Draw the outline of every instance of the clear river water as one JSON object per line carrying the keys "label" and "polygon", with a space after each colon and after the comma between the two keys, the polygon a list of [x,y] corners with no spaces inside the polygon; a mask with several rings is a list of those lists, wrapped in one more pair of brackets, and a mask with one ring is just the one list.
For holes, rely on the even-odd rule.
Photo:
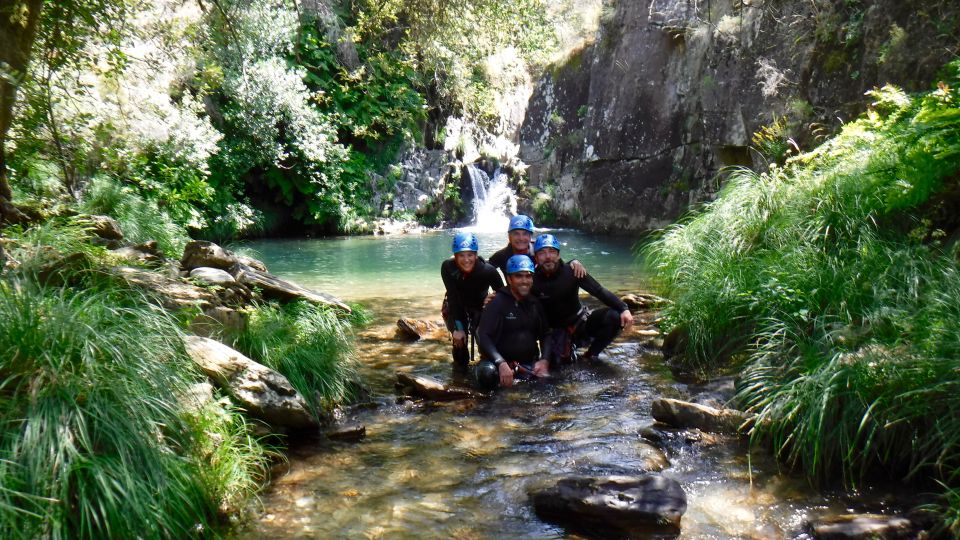
{"label": "clear river water", "polygon": [[[438,320],[443,288],[439,275],[440,262],[448,256],[453,231],[393,236],[261,241],[247,244],[239,250],[261,258],[274,274],[363,305],[372,311],[374,322],[357,332],[357,355],[365,382],[379,406],[349,411],[350,419],[366,426],[366,438],[354,444],[323,441],[300,442],[289,449],[289,463],[264,490],[252,523],[237,535],[243,539],[372,538],[568,538],[568,531],[537,519],[527,493],[573,475],[640,474],[659,458],[658,446],[670,463],[661,474],[679,480],[689,498],[680,539],[791,538],[799,534],[806,520],[822,514],[858,510],[883,511],[893,502],[881,494],[815,491],[802,479],[780,472],[776,463],[759,450],[750,454],[745,444],[721,437],[666,431],[654,446],[642,436],[652,425],[650,402],[660,396],[684,398],[704,390],[674,380],[655,348],[644,346],[640,324],[605,351],[598,366],[566,368],[547,382],[521,384],[480,402],[420,403],[396,398],[394,386],[398,369],[450,381],[449,343],[438,339],[410,342],[395,338],[396,319],[403,317]],[[563,258],[579,258],[594,277],[613,292],[648,290],[647,273],[634,254],[632,240],[554,230],[564,243]],[[505,244],[505,233],[481,234],[481,255],[488,255]]]}

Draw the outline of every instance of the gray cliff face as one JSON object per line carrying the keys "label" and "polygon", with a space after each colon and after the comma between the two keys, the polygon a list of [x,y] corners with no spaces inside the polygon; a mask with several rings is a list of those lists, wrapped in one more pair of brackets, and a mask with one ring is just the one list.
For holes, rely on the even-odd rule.
{"label": "gray cliff face", "polygon": [[780,120],[777,136],[784,145],[791,138],[805,151],[870,105],[866,91],[890,82],[911,91],[926,89],[960,42],[960,7],[951,2],[827,0],[805,2],[746,0],[608,0],[595,42],[547,71],[536,85],[520,135],[520,158],[529,165],[530,186],[549,195],[549,204],[559,223],[597,231],[636,232],[665,226],[697,202],[711,199],[716,193],[718,173],[725,166],[766,167],[766,158],[752,149],[751,135]]}

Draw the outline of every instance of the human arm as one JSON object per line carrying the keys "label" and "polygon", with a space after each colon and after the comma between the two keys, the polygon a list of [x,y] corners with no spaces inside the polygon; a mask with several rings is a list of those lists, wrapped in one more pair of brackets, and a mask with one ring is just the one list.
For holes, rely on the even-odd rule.
{"label": "human arm", "polygon": [[467,313],[457,286],[459,272],[455,270],[455,264],[452,259],[447,259],[441,266],[441,277],[447,294],[447,298],[449,313],[449,317],[454,327],[450,329],[454,336],[455,343],[457,339],[456,332],[464,333],[463,340],[465,344],[465,332],[467,328]]}
{"label": "human arm", "polygon": [[578,280],[580,287],[612,309],[620,313],[620,325],[622,329],[628,329],[633,323],[633,316],[627,305],[614,294],[600,285],[593,277],[588,275]]}
{"label": "human arm", "polygon": [[549,359],[551,355],[553,341],[550,337],[550,331],[545,312],[542,305],[538,302],[537,307],[539,319],[539,323],[538,338],[540,354],[539,358],[534,365],[533,374],[538,377],[545,377],[549,376]]}
{"label": "human arm", "polygon": [[588,275],[587,271],[582,263],[577,259],[572,259],[568,264],[573,272],[574,276],[580,280]]}

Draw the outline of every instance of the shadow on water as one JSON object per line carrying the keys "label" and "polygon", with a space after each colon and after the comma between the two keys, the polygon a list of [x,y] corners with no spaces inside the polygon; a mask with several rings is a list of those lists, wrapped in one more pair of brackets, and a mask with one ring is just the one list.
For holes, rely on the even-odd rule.
{"label": "shadow on water", "polygon": [[[377,397],[378,407],[350,411],[351,419],[366,425],[367,437],[359,443],[313,442],[291,447],[288,470],[274,479],[262,495],[262,505],[254,522],[239,535],[245,538],[564,538],[568,533],[535,517],[527,493],[572,475],[634,475],[669,463],[663,474],[679,481],[688,495],[689,508],[683,518],[681,538],[786,538],[797,532],[809,516],[851,505],[844,497],[815,493],[801,480],[779,473],[776,464],[764,455],[749,456],[746,446],[722,437],[651,429],[650,404],[656,397],[688,395],[688,387],[672,379],[656,352],[641,346],[637,329],[619,339],[606,351],[598,365],[564,369],[548,381],[526,383],[495,393],[489,400],[431,403],[398,400],[394,394],[395,371],[400,370],[451,380],[448,342],[437,340],[405,341],[395,337],[396,320],[401,316],[437,320],[442,290],[437,272],[448,238],[441,234],[431,242],[416,238],[409,244],[421,250],[416,268],[382,275],[358,288],[348,277],[317,274],[318,261],[337,256],[337,241],[323,240],[297,248],[310,251],[298,260],[297,250],[273,244],[252,245],[273,271],[310,285],[338,283],[325,289],[351,301],[359,300],[373,310],[376,320],[357,334],[357,353],[365,380]],[[587,267],[602,268],[604,284],[613,290],[637,283],[631,254],[605,258],[620,247],[585,238],[595,256],[582,256]],[[368,242],[363,249],[382,250],[349,255],[357,261],[385,256],[385,245]],[[338,273],[341,263],[328,260],[322,264]],[[628,279],[615,280],[618,271]]]}

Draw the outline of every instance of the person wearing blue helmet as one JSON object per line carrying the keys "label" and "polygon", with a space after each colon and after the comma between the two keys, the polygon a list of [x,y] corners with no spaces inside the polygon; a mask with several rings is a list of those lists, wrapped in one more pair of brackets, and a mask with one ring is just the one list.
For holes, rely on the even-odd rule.
{"label": "person wearing blue helmet", "polygon": [[[534,261],[534,253],[531,242],[534,231],[534,224],[531,218],[521,214],[512,217],[509,222],[508,233],[508,244],[488,258],[488,262],[499,269],[506,277],[506,264],[508,259],[514,255],[527,255]],[[569,264],[580,278],[587,274],[586,270],[578,260],[570,260]]]}
{"label": "person wearing blue helmet", "polygon": [[445,287],[446,293],[442,310],[443,317],[452,338],[454,367],[461,370],[466,368],[469,363],[471,355],[467,348],[468,336],[474,335],[479,322],[480,314],[489,292],[498,290],[504,286],[503,280],[497,270],[477,255],[479,247],[477,238],[474,234],[461,232],[455,235],[452,244],[452,257],[441,263],[441,277]]}
{"label": "person wearing blue helmet", "polygon": [[[534,246],[537,267],[533,279],[532,294],[543,304],[551,331],[551,364],[570,362],[575,355],[575,346],[590,343],[582,358],[589,361],[593,359],[616,338],[619,333],[633,324],[633,317],[627,305],[588,274],[578,278],[569,266],[560,257],[561,243],[553,234],[541,234],[536,240]],[[581,304],[578,293],[582,289],[608,306],[590,311]]]}
{"label": "person wearing blue helmet", "polygon": [[[530,294],[533,281],[534,269],[533,261],[527,255],[514,255],[508,259],[506,266],[508,285],[500,289],[483,311],[476,336],[482,359],[477,368],[478,383],[489,390],[498,386],[508,387],[513,385],[515,377],[544,377],[549,375],[550,344],[548,339],[549,331],[546,315],[540,302]],[[481,374],[488,374],[488,379]]]}

